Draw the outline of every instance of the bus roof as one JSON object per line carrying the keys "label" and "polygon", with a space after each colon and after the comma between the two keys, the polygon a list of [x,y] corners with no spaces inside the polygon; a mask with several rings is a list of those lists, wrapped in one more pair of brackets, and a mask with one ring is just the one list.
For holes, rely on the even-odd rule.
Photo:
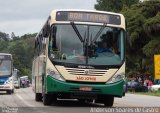
{"label": "bus roof", "polygon": [[10,55],[12,54],[6,53],[0,53],[0,55]]}

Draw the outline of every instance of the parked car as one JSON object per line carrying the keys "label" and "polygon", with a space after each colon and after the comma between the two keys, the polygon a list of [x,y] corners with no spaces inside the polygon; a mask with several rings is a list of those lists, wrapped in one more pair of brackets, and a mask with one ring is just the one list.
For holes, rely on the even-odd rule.
{"label": "parked car", "polygon": [[160,90],[160,84],[158,85],[152,85],[151,87],[151,91],[156,91]]}
{"label": "parked car", "polygon": [[127,85],[128,83],[128,91],[135,91],[135,88],[138,84],[139,83],[134,80],[130,80],[132,81],[128,81]]}
{"label": "parked car", "polygon": [[147,92],[148,90],[148,88],[147,87],[142,85],[138,82],[134,80],[132,80],[128,82],[128,89],[129,91],[142,92]]}

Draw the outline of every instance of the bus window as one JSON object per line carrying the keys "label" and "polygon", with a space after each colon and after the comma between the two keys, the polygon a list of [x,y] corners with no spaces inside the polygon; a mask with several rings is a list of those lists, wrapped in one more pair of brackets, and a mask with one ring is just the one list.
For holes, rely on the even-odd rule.
{"label": "bus window", "polygon": [[11,73],[11,61],[7,60],[0,60],[0,76],[4,75],[2,76],[6,75],[10,75]]}

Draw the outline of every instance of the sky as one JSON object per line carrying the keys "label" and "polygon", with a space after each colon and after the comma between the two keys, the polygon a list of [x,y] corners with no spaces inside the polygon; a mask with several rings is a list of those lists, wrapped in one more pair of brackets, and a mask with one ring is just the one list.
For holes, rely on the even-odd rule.
{"label": "sky", "polygon": [[35,33],[39,32],[45,22],[52,10],[57,9],[82,9],[95,10],[94,7],[95,3],[96,5],[96,0],[0,0],[0,31],[9,34],[10,36],[13,31],[16,36],[21,36],[25,34],[31,33]]}

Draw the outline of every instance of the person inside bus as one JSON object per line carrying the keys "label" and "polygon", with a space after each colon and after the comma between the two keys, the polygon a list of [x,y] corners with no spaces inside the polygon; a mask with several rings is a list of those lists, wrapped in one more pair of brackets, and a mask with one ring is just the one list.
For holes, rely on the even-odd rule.
{"label": "person inside bus", "polygon": [[110,47],[109,46],[106,41],[102,41],[100,45],[96,48],[96,54],[106,52],[111,52],[112,54],[112,48]]}
{"label": "person inside bus", "polygon": [[99,53],[105,52],[116,53],[117,53],[116,44],[115,35],[113,35],[113,32],[107,32],[106,34],[102,35],[101,40],[102,38],[102,40],[99,45],[96,49],[95,53],[96,51],[96,55]]}
{"label": "person inside bus", "polygon": [[108,31],[110,32],[107,32],[107,36],[108,42],[109,43],[112,50],[112,53],[117,54],[118,52],[118,48],[117,50],[118,46],[117,48],[117,42],[116,33],[112,31]]}

